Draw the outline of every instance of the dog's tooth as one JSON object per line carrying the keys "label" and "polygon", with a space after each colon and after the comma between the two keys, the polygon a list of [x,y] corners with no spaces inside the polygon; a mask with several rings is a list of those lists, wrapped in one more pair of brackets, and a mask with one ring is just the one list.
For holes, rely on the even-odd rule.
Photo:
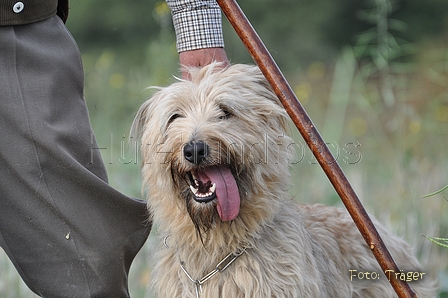
{"label": "dog's tooth", "polygon": [[198,189],[194,187],[191,185],[190,184],[190,188],[193,193],[193,194],[197,195],[198,191]]}
{"label": "dog's tooth", "polygon": [[209,195],[212,195],[216,190],[216,185],[214,182],[209,190]]}

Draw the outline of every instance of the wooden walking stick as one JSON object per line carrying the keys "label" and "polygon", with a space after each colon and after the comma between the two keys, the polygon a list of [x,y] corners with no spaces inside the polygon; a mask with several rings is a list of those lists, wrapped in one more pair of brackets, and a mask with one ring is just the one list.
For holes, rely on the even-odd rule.
{"label": "wooden walking stick", "polygon": [[[235,0],[217,0],[217,2],[255,61],[270,84],[294,123],[321,166],[343,202],[367,244],[371,249],[383,271],[389,270],[400,271],[386,247],[372,222],[339,165],[334,158],[308,115],[300,103],[278,67],[268,51]],[[390,278],[389,280],[397,295],[401,298],[417,297],[406,282],[395,278]]]}

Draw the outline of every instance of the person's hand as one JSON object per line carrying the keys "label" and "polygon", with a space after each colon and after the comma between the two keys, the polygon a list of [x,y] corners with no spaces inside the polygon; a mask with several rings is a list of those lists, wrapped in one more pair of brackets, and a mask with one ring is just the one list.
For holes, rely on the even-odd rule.
{"label": "person's hand", "polygon": [[200,67],[205,66],[209,64],[214,61],[224,62],[224,67],[230,65],[230,63],[225,52],[224,48],[206,48],[202,49],[181,52],[179,57],[182,70],[182,79],[190,79],[188,73],[182,68],[187,67]]}

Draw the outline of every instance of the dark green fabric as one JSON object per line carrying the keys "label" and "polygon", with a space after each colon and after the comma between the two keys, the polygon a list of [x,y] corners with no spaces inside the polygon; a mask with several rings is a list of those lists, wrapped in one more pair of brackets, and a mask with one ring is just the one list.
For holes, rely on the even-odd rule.
{"label": "dark green fabric", "polygon": [[[43,20],[52,16],[56,14],[58,4],[58,0],[0,0],[0,26],[11,25],[17,25],[26,24],[34,22]],[[23,5],[23,10],[17,14],[13,9],[17,2],[21,2]]]}
{"label": "dark green fabric", "polygon": [[73,39],[59,17],[54,16],[46,20],[25,25],[0,27],[0,245],[6,252],[29,287],[36,293],[44,297],[128,297],[127,276],[131,262],[145,241],[150,228],[147,222],[146,202],[129,198],[109,186],[105,169],[90,124],[83,93],[83,73],[79,51]]}

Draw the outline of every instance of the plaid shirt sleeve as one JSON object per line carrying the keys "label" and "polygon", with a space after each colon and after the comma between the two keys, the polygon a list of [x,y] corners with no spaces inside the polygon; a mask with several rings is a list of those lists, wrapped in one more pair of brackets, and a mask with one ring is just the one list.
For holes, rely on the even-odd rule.
{"label": "plaid shirt sleeve", "polygon": [[224,47],[224,43],[222,29],[221,11],[215,0],[166,0],[167,3],[171,10],[177,41],[176,45],[178,52],[193,50],[204,48],[220,47]]}

